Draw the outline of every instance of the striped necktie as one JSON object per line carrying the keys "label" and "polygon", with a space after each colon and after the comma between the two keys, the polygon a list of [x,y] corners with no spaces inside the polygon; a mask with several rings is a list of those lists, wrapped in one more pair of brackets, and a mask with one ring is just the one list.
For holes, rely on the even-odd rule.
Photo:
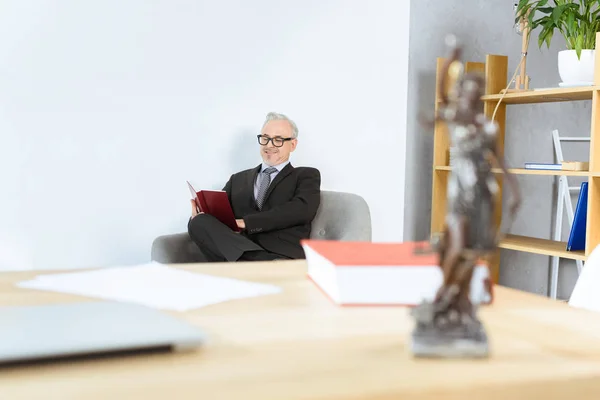
{"label": "striped necktie", "polygon": [[261,173],[258,191],[256,201],[259,209],[262,209],[263,204],[267,190],[271,182],[271,174],[277,171],[277,169],[273,167],[269,167],[264,170]]}

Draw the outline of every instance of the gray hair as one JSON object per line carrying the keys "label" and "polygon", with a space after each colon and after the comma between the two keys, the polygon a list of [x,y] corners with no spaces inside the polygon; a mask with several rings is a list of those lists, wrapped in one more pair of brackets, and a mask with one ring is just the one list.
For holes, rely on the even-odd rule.
{"label": "gray hair", "polygon": [[287,121],[290,125],[292,129],[292,137],[297,139],[298,135],[298,129],[295,123],[285,115],[283,114],[273,112],[269,112],[266,117],[265,121],[263,124],[263,128],[269,122],[275,120],[283,120]]}

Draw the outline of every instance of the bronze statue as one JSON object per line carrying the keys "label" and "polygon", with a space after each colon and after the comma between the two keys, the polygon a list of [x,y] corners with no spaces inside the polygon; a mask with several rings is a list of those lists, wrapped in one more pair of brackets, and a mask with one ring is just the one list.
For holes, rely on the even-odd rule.
{"label": "bronze statue", "polygon": [[[488,356],[487,336],[469,296],[473,271],[480,260],[491,260],[497,249],[500,229],[494,222],[494,209],[502,205],[495,203],[498,186],[492,168],[494,162],[499,166],[510,184],[513,195],[510,205],[510,217],[513,218],[520,204],[520,197],[517,182],[506,169],[497,147],[497,124],[484,116],[481,98],[485,88],[485,78],[479,73],[462,73],[462,65],[459,61],[461,50],[454,36],[449,36],[446,41],[451,53],[443,68],[438,85],[441,103],[435,121],[447,124],[452,146],[452,168],[448,181],[448,205],[444,231],[433,242],[433,249],[437,251],[444,278],[435,298],[431,304],[426,302],[412,310],[417,323],[413,335],[413,353],[417,356],[436,356],[443,357],[466,356]],[[448,94],[444,92],[449,74],[456,81]]]}

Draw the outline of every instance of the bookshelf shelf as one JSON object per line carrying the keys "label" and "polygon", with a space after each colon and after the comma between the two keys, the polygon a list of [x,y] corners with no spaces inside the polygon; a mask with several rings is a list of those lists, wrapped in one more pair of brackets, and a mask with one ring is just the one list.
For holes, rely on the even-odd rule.
{"label": "bookshelf shelf", "polygon": [[[508,82],[508,56],[488,54],[483,62],[465,62],[465,72],[478,71],[484,73],[486,82],[485,94],[482,98],[484,107],[483,112],[489,119],[494,115],[499,128],[497,145],[502,154],[505,147],[506,107],[512,105],[591,100],[591,119],[589,165],[589,171],[548,170],[537,170],[521,168],[509,168],[509,172],[518,175],[547,176],[570,176],[588,178],[588,196],[585,251],[566,251],[567,243],[518,235],[507,235],[499,245],[500,249],[504,249],[577,260],[586,260],[593,249],[600,244],[600,224],[592,222],[600,220],[600,144],[600,78],[600,51],[596,53],[594,82],[592,86],[561,88],[553,88],[515,92],[502,93]],[[435,235],[443,232],[447,205],[447,186],[451,168],[448,164],[448,153],[450,142],[446,125],[438,121],[434,129],[431,223],[431,234]],[[492,279],[496,284],[499,278],[500,250],[491,266]],[[495,169],[498,179],[499,189],[496,200],[501,205],[504,182],[500,169]],[[501,226],[503,209],[499,207],[494,216],[496,225]],[[442,71],[445,59],[441,57],[437,59],[437,82]],[[436,111],[440,105],[439,88],[436,86],[436,98],[434,104]],[[600,43],[600,31],[596,35],[596,43]]]}
{"label": "bookshelf shelf", "polygon": [[585,251],[566,251],[567,243],[544,239],[517,235],[507,235],[499,244],[500,248],[532,253],[543,255],[552,256],[576,260],[586,260]]}
{"label": "bookshelf shelf", "polygon": [[578,101],[581,100],[591,100],[594,91],[600,90],[600,86],[582,86],[584,87],[558,88],[507,93],[503,98],[501,94],[496,94],[486,95],[482,97],[482,101],[497,103],[502,97],[502,102],[506,104],[528,104],[552,102]]}
{"label": "bookshelf shelf", "polygon": [[[509,168],[508,171],[513,174],[520,175],[536,175],[559,176],[581,176],[585,177],[590,175],[590,171],[582,171],[560,170],[539,170],[519,168]],[[441,171],[451,171],[451,166],[437,166],[434,170]],[[492,171],[498,174],[502,174],[502,170],[495,168]],[[595,173],[599,175],[600,173]]]}

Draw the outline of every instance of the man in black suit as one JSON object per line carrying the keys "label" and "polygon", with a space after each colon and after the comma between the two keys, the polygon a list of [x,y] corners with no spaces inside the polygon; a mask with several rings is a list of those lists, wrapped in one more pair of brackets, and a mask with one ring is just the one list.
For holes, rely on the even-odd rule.
{"label": "man in black suit", "polygon": [[211,215],[197,212],[195,204],[192,199],[192,217],[188,224],[188,233],[209,262],[224,261],[252,261],[284,259],[297,259],[305,257],[299,240],[310,237],[311,223],[316,214],[320,204],[320,171],[310,167],[293,167],[289,161],[290,154],[296,149],[298,130],[295,123],[282,114],[269,113],[258,137],[263,163],[256,167],[233,174],[223,188],[227,194],[241,232],[234,232]]}

